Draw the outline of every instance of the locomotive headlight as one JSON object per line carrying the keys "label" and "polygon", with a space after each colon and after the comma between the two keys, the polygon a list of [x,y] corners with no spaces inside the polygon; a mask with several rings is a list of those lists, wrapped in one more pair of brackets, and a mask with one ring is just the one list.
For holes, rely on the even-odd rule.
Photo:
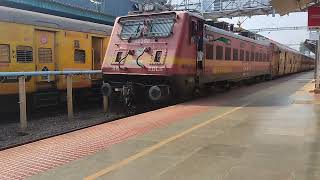
{"label": "locomotive headlight", "polygon": [[170,90],[168,85],[157,85],[150,87],[150,89],[148,91],[148,95],[150,100],[155,101],[160,101],[166,99],[170,94]]}
{"label": "locomotive headlight", "polygon": [[162,95],[162,93],[160,87],[156,86],[152,86],[149,90],[148,95],[149,93],[149,98],[154,101],[159,101],[161,99]]}

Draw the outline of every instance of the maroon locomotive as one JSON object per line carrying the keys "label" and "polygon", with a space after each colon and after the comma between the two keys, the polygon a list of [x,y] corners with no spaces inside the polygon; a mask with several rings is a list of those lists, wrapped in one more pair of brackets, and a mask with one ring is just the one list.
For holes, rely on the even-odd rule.
{"label": "maroon locomotive", "polygon": [[204,19],[198,15],[189,12],[179,11],[148,13],[120,17],[116,19],[112,34],[102,68],[104,81],[102,89],[104,94],[111,97],[120,97],[133,112],[136,104],[141,101],[158,102],[172,97],[180,99],[191,96],[196,91],[203,87],[218,84],[228,84],[246,79],[259,78],[272,78],[283,75],[312,69],[314,65],[314,60],[280,44],[267,39],[257,40],[243,36],[207,25]]}

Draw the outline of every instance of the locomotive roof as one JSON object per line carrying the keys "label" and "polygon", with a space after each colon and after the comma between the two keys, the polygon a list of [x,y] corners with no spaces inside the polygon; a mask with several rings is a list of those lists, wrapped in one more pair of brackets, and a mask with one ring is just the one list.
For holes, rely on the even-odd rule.
{"label": "locomotive roof", "polygon": [[264,46],[269,46],[270,44],[270,42],[260,40],[256,40],[243,36],[221,29],[208,25],[206,25],[207,29],[214,32],[225,35],[238,39],[245,41],[251,42],[257,44]]}
{"label": "locomotive roof", "polygon": [[121,18],[130,17],[134,17],[145,16],[160,15],[175,14],[188,14],[204,20],[205,19],[201,16],[195,13],[187,11],[163,11],[161,12],[148,12],[137,14],[131,14],[124,16],[120,16],[120,20]]}
{"label": "locomotive roof", "polygon": [[100,24],[89,22],[67,18],[50,15],[23,10],[11,8],[0,6],[0,21],[16,23],[21,24],[31,25],[50,28],[59,29],[69,30],[82,32],[99,34],[104,35],[110,35],[112,30],[112,26]]}

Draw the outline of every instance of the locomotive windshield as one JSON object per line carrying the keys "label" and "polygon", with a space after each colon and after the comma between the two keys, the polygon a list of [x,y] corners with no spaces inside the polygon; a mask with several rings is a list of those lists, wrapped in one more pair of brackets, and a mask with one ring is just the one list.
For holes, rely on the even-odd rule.
{"label": "locomotive windshield", "polygon": [[151,20],[149,24],[149,31],[146,33],[144,34],[148,37],[168,37],[172,33],[172,29],[174,24],[174,19],[153,19],[155,20]]}
{"label": "locomotive windshield", "polygon": [[153,38],[169,37],[172,33],[175,20],[176,19],[172,16],[166,17],[146,18],[140,19],[121,19],[120,22],[121,26],[122,24],[122,29],[120,34],[120,38],[123,39],[135,39],[140,37]]}
{"label": "locomotive windshield", "polygon": [[139,38],[141,34],[142,26],[143,28],[144,22],[142,21],[127,21],[129,22],[124,22],[122,26],[122,30],[120,35],[121,39],[130,39]]}

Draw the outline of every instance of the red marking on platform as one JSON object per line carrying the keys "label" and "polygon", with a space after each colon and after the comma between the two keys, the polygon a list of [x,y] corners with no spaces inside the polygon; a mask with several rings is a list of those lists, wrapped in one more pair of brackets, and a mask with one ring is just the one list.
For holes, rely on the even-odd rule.
{"label": "red marking on platform", "polygon": [[43,140],[29,144],[6,150],[0,152],[0,179],[11,180],[23,179],[62,165],[83,157],[90,155],[107,148],[114,144],[122,142],[131,137],[144,134],[156,128],[162,127],[171,123],[179,121],[205,111],[208,110],[208,105],[198,103],[197,105],[187,104],[174,106],[142,114],[135,116],[112,122],[92,127],[63,135]]}

